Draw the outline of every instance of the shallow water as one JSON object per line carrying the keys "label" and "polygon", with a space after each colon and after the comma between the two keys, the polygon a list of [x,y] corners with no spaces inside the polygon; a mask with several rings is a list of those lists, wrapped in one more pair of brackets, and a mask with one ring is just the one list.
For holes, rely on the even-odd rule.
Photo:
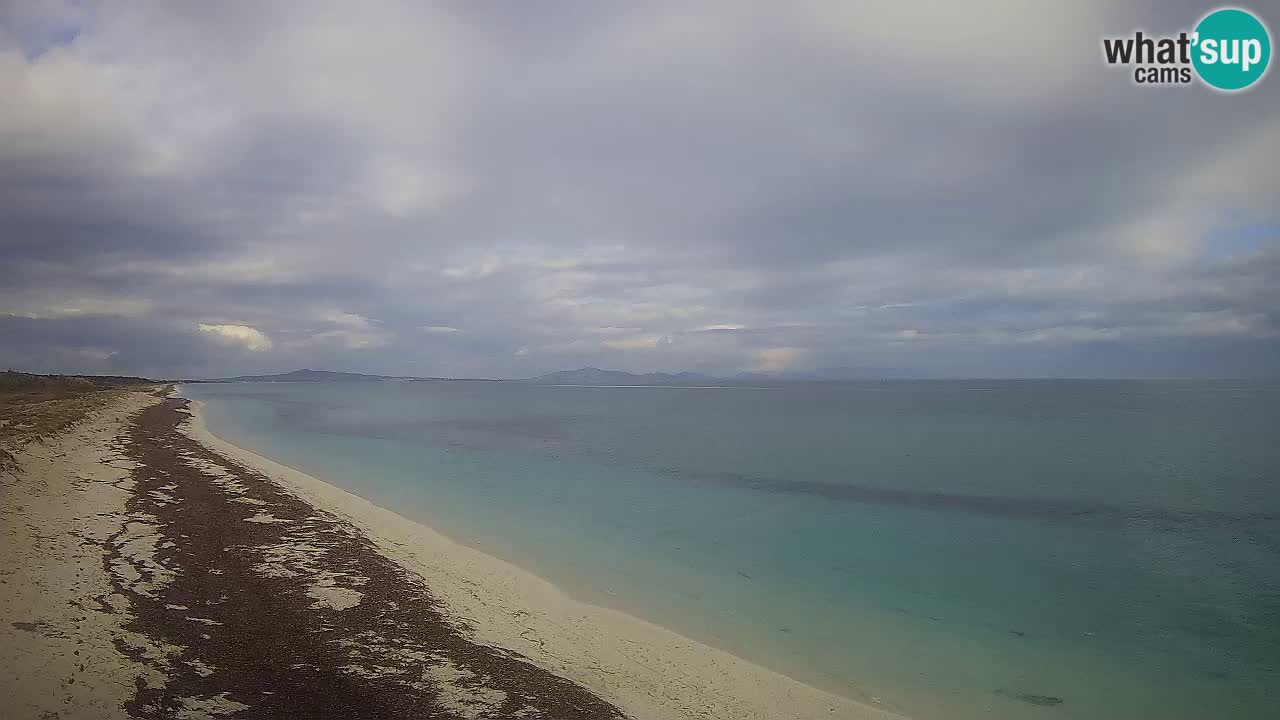
{"label": "shallow water", "polygon": [[551,579],[586,599],[618,607],[823,687],[881,702],[922,718],[1270,718],[1280,707],[1280,385],[1162,382],[1007,381],[999,382],[903,382],[718,389],[545,387],[513,383],[369,383],[184,385],[183,395],[208,402],[209,427],[224,438],[339,485]]}

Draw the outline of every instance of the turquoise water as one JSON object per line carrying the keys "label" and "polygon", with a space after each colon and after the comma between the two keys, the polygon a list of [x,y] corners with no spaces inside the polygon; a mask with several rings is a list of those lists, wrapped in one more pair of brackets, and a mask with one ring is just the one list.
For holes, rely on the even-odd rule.
{"label": "turquoise water", "polygon": [[543,575],[585,599],[628,611],[822,687],[878,701],[920,718],[1273,718],[1280,712],[1280,385],[1166,382],[1007,381],[1003,382],[906,382],[719,389],[546,387],[514,383],[370,383],[184,385],[183,395],[207,402],[211,430],[228,440],[310,473]]}

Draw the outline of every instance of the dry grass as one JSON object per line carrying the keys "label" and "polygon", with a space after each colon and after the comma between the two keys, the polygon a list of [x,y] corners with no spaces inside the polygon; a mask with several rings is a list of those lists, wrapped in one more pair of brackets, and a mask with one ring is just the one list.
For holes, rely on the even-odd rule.
{"label": "dry grass", "polygon": [[12,469],[17,464],[13,453],[26,444],[40,441],[63,432],[92,412],[106,405],[128,390],[115,386],[103,386],[87,378],[59,376],[43,376],[4,371],[0,376],[0,471]]}

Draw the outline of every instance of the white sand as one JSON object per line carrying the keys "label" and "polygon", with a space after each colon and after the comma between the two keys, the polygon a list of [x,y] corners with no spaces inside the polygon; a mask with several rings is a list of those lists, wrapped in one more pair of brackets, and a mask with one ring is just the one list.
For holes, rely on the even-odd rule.
{"label": "white sand", "polygon": [[0,473],[0,692],[0,717],[105,720],[128,717],[122,706],[135,693],[135,677],[154,685],[164,678],[143,665],[127,659],[112,644],[117,639],[154,657],[164,654],[164,649],[150,647],[144,637],[123,631],[121,626],[129,617],[129,604],[123,595],[112,593],[109,573],[103,566],[103,543],[127,524],[130,532],[115,541],[128,559],[112,571],[126,583],[157,582],[164,569],[146,565],[154,535],[144,519],[125,517],[125,503],[132,489],[131,463],[119,455],[119,440],[131,416],[159,399],[143,393],[126,393],[120,401],[98,411],[72,429],[46,443],[31,443],[15,452],[20,469],[15,473]]}
{"label": "white sand", "polygon": [[515,650],[549,671],[578,682],[640,720],[771,720],[833,718],[888,720],[901,717],[875,706],[832,694],[632,616],[576,600],[542,578],[448,538],[438,532],[317,479],[217,438],[208,429],[195,402],[195,412],[187,430],[190,436],[221,455],[259,471],[311,505],[346,520],[367,535],[385,556],[423,578],[434,597],[443,603],[447,614],[480,643]]}

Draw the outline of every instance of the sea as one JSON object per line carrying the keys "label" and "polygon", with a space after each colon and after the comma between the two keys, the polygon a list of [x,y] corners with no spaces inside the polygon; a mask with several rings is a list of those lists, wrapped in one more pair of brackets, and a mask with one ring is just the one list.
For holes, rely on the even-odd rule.
{"label": "sea", "polygon": [[1280,718],[1280,382],[976,380],[790,384],[762,387],[586,387],[471,381],[184,384],[180,394],[206,403],[210,430],[226,440],[325,480],[546,578],[581,599],[627,612],[811,684],[925,720]]}

